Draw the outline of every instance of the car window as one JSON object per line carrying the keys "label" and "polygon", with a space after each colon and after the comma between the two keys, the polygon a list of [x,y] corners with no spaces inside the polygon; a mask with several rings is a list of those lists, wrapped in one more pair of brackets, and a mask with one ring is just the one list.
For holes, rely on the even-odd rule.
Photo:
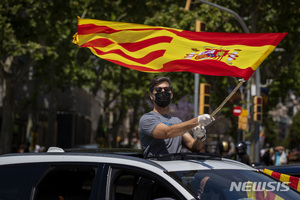
{"label": "car window", "polygon": [[35,189],[35,200],[54,200],[59,199],[57,200],[77,199],[86,200],[90,199],[91,192],[92,190],[97,168],[96,166],[52,166],[46,175],[42,179],[38,184]]}
{"label": "car window", "polygon": [[137,171],[119,170],[115,169],[112,174],[113,174],[111,178],[110,195],[109,199],[116,200],[141,200],[139,199],[148,200],[170,200],[179,199],[173,191],[166,185],[156,178],[152,177],[148,174],[140,173]]}
{"label": "car window", "polygon": [[268,200],[276,197],[276,199],[299,199],[299,194],[287,185],[260,172],[248,170],[200,170],[198,171],[183,171],[173,172],[167,173],[188,189],[196,198],[201,199],[209,200],[210,199],[228,199],[232,200],[251,199],[260,199],[261,195],[265,196]]}
{"label": "car window", "polygon": [[26,164],[22,165],[11,165],[0,167],[0,199],[4,199],[8,200],[13,199],[29,199],[29,198],[31,191],[32,183],[38,172],[41,166],[37,164]]}

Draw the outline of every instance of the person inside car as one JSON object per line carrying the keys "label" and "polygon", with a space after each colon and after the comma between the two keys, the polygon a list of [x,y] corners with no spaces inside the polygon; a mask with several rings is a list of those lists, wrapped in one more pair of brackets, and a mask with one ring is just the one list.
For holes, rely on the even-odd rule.
{"label": "person inside car", "polygon": [[[169,114],[169,105],[173,97],[173,88],[170,79],[167,77],[156,77],[149,83],[150,99],[153,101],[154,107],[152,111],[145,114],[141,117],[139,124],[139,135],[144,157],[147,158],[161,154],[180,153],[183,145],[189,150],[193,152],[198,152],[201,150],[203,142],[206,138],[206,131],[205,126],[209,125],[215,119],[208,114],[200,115],[190,120],[183,122],[177,117],[174,117]],[[191,131],[195,138],[187,131]]]}

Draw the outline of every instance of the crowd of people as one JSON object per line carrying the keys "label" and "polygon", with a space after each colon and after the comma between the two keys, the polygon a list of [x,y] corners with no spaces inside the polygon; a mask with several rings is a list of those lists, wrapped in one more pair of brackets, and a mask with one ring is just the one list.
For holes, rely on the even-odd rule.
{"label": "crowd of people", "polygon": [[12,152],[23,153],[27,153],[32,152],[37,153],[42,152],[46,149],[45,148],[44,146],[39,146],[41,145],[36,144],[33,149],[30,148],[30,144],[25,145],[23,144],[22,144],[17,148],[18,149]]}
{"label": "crowd of people", "polygon": [[[288,151],[282,146],[277,146],[273,148],[268,147],[268,144],[267,147],[261,150],[260,153],[260,159],[258,164],[269,166],[275,165],[276,166],[288,164],[289,160],[289,156]],[[252,163],[248,154],[248,147],[246,143],[244,142],[238,142],[235,147],[235,149],[230,148],[229,142],[227,141],[220,141],[218,147],[219,145],[219,153],[225,158],[235,159],[246,164],[251,165]]]}
{"label": "crowd of people", "polygon": [[267,147],[261,150],[260,155],[261,160],[260,161],[265,164],[264,165],[268,166],[273,165],[277,166],[282,165],[288,164],[289,160],[287,150],[282,146],[277,146],[273,148],[271,148]]}

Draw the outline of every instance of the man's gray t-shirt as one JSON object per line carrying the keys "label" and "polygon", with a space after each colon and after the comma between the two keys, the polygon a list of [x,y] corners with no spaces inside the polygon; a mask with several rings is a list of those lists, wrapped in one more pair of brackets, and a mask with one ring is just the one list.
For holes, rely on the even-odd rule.
{"label": "man's gray t-shirt", "polygon": [[171,117],[170,115],[162,115],[154,111],[144,114],[141,118],[139,124],[139,135],[140,139],[144,157],[149,157],[161,154],[180,153],[182,145],[182,136],[178,136],[173,138],[167,139],[156,139],[151,136],[152,131],[153,131],[158,124],[163,123],[169,126],[182,122],[179,118],[175,117]]}

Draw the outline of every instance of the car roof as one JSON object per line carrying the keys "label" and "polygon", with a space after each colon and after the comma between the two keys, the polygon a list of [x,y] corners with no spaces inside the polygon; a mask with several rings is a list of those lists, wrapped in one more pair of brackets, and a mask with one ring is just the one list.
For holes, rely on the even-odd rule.
{"label": "car roof", "polygon": [[109,152],[105,151],[100,153],[96,152],[88,153],[77,150],[74,152],[65,152],[63,149],[54,147],[55,148],[49,148],[48,152],[44,153],[25,153],[21,154],[19,153],[0,155],[0,165],[11,164],[29,163],[52,162],[80,162],[93,163],[91,162],[102,163],[119,164],[121,163],[125,165],[138,166],[142,168],[153,168],[157,168],[163,171],[171,172],[174,171],[201,170],[228,169],[257,170],[240,162],[234,160],[221,158],[219,155],[213,154],[198,153],[198,154],[189,153],[181,154],[171,154],[155,157],[148,159],[142,158],[141,153],[135,153],[132,151],[125,151]]}
{"label": "car roof", "polygon": [[236,162],[232,160],[227,159],[217,160],[208,160],[204,159],[206,160],[188,160],[168,161],[152,161],[155,162],[170,172],[174,171],[178,171],[199,170],[210,170],[226,169],[247,170],[255,170],[255,169],[249,166],[242,163]]}

